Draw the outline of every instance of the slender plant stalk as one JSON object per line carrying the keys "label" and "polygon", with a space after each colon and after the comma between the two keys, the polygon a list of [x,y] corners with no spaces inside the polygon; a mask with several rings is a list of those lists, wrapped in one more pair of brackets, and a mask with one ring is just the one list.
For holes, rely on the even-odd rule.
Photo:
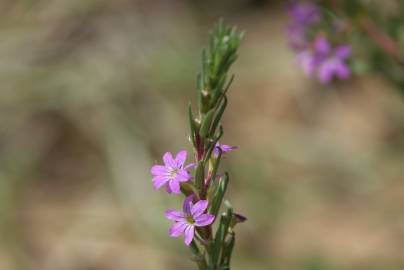
{"label": "slender plant stalk", "polygon": [[200,255],[208,262],[206,266],[199,266],[199,269],[207,269],[211,270],[222,269],[230,269],[230,260],[234,244],[234,234],[230,225],[233,215],[231,204],[226,204],[227,211],[218,218],[218,213],[224,197],[229,179],[228,173],[219,177],[218,170],[223,152],[220,147],[216,148],[217,155],[212,154],[223,134],[223,128],[220,122],[227,105],[227,92],[233,80],[228,74],[231,66],[237,58],[237,50],[243,35],[238,33],[236,28],[230,28],[219,22],[215,29],[210,35],[209,48],[202,53],[202,69],[197,78],[197,89],[198,103],[197,116],[193,115],[191,106],[189,110],[190,128],[190,139],[194,148],[197,165],[195,177],[195,181],[199,199],[210,201],[209,213],[215,216],[215,220],[219,222],[217,231],[213,234],[213,224],[196,231],[200,237],[198,243],[203,251]]}
{"label": "slender plant stalk", "polygon": [[[190,103],[188,110],[188,115],[190,130],[189,138],[194,149],[195,163],[185,166],[187,154],[185,150],[179,152],[175,158],[170,152],[166,152],[163,157],[164,165],[154,165],[151,170],[154,188],[158,189],[164,186],[169,194],[184,194],[186,198],[183,203],[183,211],[166,210],[166,218],[175,221],[169,231],[169,235],[173,237],[184,235],[184,243],[190,247],[192,255],[192,260],[196,262],[199,270],[221,270],[230,269],[231,256],[235,243],[234,226],[238,223],[245,221],[245,217],[234,213],[231,204],[224,199],[229,181],[229,173],[220,173],[220,163],[222,156],[237,148],[219,143],[224,131],[221,120],[227,105],[227,92],[233,80],[233,76],[229,76],[230,68],[237,58],[237,51],[243,34],[238,33],[235,27],[231,28],[225,25],[220,21],[210,35],[208,48],[202,52],[202,62],[201,71],[197,77],[197,109],[195,115]],[[223,201],[225,206],[225,212],[220,214]],[[189,172],[192,167],[195,173]],[[213,226],[216,221],[217,225]]]}

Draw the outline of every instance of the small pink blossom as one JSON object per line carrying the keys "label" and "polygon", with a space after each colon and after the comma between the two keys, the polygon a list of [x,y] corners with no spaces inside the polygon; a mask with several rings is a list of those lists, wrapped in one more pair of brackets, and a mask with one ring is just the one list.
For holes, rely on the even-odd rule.
{"label": "small pink blossom", "polygon": [[160,165],[156,165],[152,166],[151,171],[153,184],[155,189],[158,189],[165,185],[168,193],[181,194],[180,183],[188,181],[191,179],[191,174],[186,170],[194,164],[183,167],[188,153],[184,150],[178,153],[174,159],[170,152],[166,152],[163,157],[164,166]]}
{"label": "small pink blossom", "polygon": [[208,206],[208,200],[200,200],[193,205],[193,195],[187,197],[184,201],[183,206],[183,211],[169,210],[165,211],[165,216],[169,219],[176,222],[170,227],[169,232],[170,237],[178,237],[183,234],[185,235],[184,241],[186,245],[190,245],[194,237],[195,231],[195,227],[202,227],[210,225],[214,221],[215,217],[214,215],[204,214]]}
{"label": "small pink blossom", "polygon": [[223,152],[222,153],[222,154],[238,149],[238,147],[236,146],[232,146],[224,144],[221,144],[217,143],[213,151],[213,154],[216,158],[219,154],[219,151]]}

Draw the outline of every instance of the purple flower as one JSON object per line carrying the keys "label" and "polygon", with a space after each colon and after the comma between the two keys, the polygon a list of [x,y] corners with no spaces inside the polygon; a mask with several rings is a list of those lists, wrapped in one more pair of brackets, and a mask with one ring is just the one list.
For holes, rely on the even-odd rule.
{"label": "purple flower", "polygon": [[320,9],[319,8],[315,3],[307,2],[292,1],[288,7],[288,12],[289,14],[292,18],[294,23],[302,25],[307,25],[305,26],[311,25],[320,21],[321,17]]}
{"label": "purple flower", "polygon": [[193,205],[193,195],[187,197],[184,201],[183,206],[183,211],[169,210],[165,211],[165,216],[169,219],[176,222],[170,227],[169,232],[170,237],[178,237],[183,234],[185,235],[184,241],[186,245],[190,245],[193,239],[195,231],[195,227],[202,227],[210,225],[214,221],[215,217],[214,215],[204,214],[208,206],[208,200],[200,200]]}
{"label": "purple flower", "polygon": [[320,56],[324,56],[328,55],[332,51],[332,47],[326,37],[322,36],[321,36],[317,38],[314,43],[314,50],[316,54]]}
{"label": "purple flower", "polygon": [[[288,26],[287,33],[290,47],[296,52],[297,61],[306,75],[311,76],[315,75],[319,81],[325,84],[329,83],[335,78],[342,80],[348,79],[351,75],[351,71],[345,60],[351,56],[351,47],[347,45],[342,45],[335,48],[330,43],[325,36],[318,37],[313,40],[307,36],[307,32],[311,30],[313,25],[318,23],[322,18],[320,7],[313,2],[293,0],[288,7],[288,12],[292,19],[292,23]],[[336,30],[340,30],[336,25]]]}
{"label": "purple flower", "polygon": [[306,29],[305,26],[298,24],[292,24],[287,27],[287,34],[289,47],[295,51],[299,52],[305,48],[306,48],[308,42],[307,41],[305,34]]}
{"label": "purple flower", "polygon": [[322,83],[328,84],[335,77],[342,80],[348,79],[351,74],[350,68],[346,63],[347,58],[351,55],[351,47],[348,45],[341,45],[334,49],[325,37],[319,37],[314,42],[311,48],[302,51],[297,54],[297,61],[302,68],[306,75],[310,76],[315,74]]}
{"label": "purple flower", "polygon": [[311,76],[315,71],[318,64],[319,59],[318,58],[311,50],[306,50],[299,52],[297,55],[297,61],[298,63],[301,67],[306,75]]}
{"label": "purple flower", "polygon": [[318,79],[323,83],[328,84],[335,77],[342,80],[345,80],[349,78],[351,74],[351,71],[349,67],[346,63],[346,59],[351,55],[351,47],[347,45],[342,45],[337,47],[333,53],[319,65],[318,70]]}
{"label": "purple flower", "polygon": [[310,26],[320,21],[321,17],[321,14],[318,6],[313,3],[306,2],[292,1],[288,6],[288,12],[292,20],[287,29],[288,42],[290,47],[295,51],[299,52],[307,48],[309,42],[307,38],[306,34]]}
{"label": "purple flower", "polygon": [[327,57],[331,50],[331,46],[328,41],[328,40],[323,37],[318,37],[314,42],[311,48],[302,51],[297,54],[297,61],[301,66],[306,75],[310,76],[314,74],[318,67],[324,60]]}
{"label": "purple flower", "polygon": [[296,52],[300,52],[308,47],[310,42],[307,36],[308,31],[310,31],[310,27],[314,24],[318,23],[321,19],[321,13],[320,9],[316,4],[309,2],[305,2],[294,0],[289,3],[287,8],[289,15],[291,18],[291,22],[287,28],[287,34],[289,46]]}
{"label": "purple flower", "polygon": [[190,180],[191,176],[187,169],[194,164],[183,167],[188,153],[184,150],[178,153],[174,160],[171,152],[166,152],[163,157],[164,166],[160,165],[156,165],[152,166],[151,171],[153,184],[155,189],[158,189],[165,185],[168,193],[180,194],[180,182],[185,182]]}
{"label": "purple flower", "polygon": [[216,158],[219,154],[220,149],[223,155],[224,152],[225,153],[235,150],[239,147],[235,146],[230,146],[225,144],[221,144],[217,143],[213,151],[213,154]]}

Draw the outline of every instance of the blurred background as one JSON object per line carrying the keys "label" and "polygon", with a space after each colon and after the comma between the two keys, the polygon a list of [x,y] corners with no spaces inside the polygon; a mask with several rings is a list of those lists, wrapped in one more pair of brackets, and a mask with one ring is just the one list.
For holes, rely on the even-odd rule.
{"label": "blurred background", "polygon": [[64,270],[195,269],[194,263],[188,259],[189,252],[180,239],[170,239],[167,234],[170,222],[162,216],[167,207],[180,207],[180,198],[153,191],[149,169],[167,151],[191,150],[187,137],[187,103],[196,97],[195,76],[200,67],[200,51],[206,45],[209,30],[220,17],[246,31],[239,58],[232,70],[237,76],[229,94],[229,105],[224,118],[225,135],[222,143],[240,146],[239,150],[228,154],[223,167],[230,172],[231,182],[227,196],[237,211],[249,218],[248,222],[237,227],[237,240],[232,269],[319,270],[404,269],[404,263],[404,106],[403,97],[383,78],[376,75],[366,75],[326,87],[305,77],[288,47],[284,32],[288,20],[283,1],[247,0],[200,1],[166,0],[0,0],[0,270]]}

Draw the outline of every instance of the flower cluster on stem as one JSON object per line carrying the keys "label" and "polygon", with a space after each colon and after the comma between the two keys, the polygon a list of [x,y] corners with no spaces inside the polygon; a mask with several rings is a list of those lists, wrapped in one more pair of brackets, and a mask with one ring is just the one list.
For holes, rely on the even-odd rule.
{"label": "flower cluster on stem", "polygon": [[[241,215],[234,213],[231,204],[224,199],[229,181],[229,174],[220,172],[219,169],[222,156],[238,147],[218,143],[223,134],[221,119],[227,105],[227,92],[233,80],[228,74],[231,66],[237,58],[237,52],[242,36],[236,29],[226,26],[221,21],[210,35],[209,46],[202,54],[202,69],[197,78],[198,111],[195,116],[190,104],[188,111],[190,130],[189,140],[192,144],[194,151],[195,162],[186,165],[187,153],[184,149],[174,156],[168,152],[163,155],[164,166],[157,164],[152,166],[151,170],[153,186],[156,190],[164,187],[167,193],[184,196],[183,207],[182,211],[170,209],[165,212],[166,218],[174,222],[169,229],[169,236],[174,237],[184,236],[184,243],[189,246],[192,253],[192,258],[197,264],[199,270],[209,270],[230,269],[230,262],[235,240],[234,226],[247,219]],[[220,215],[220,210],[223,202],[227,210]],[[212,224],[218,222],[215,233]]]}
{"label": "flower cluster on stem", "polygon": [[351,55],[351,46],[346,44],[341,44],[334,40],[332,42],[325,28],[331,28],[333,33],[341,32],[341,26],[335,20],[332,25],[324,26],[324,15],[320,7],[313,2],[296,0],[290,3],[288,9],[288,13],[291,19],[291,22],[287,29],[287,34],[290,48],[295,52],[298,63],[306,75],[314,77],[324,84],[329,84],[333,79],[345,80],[349,79],[351,75],[351,70],[347,62]]}

